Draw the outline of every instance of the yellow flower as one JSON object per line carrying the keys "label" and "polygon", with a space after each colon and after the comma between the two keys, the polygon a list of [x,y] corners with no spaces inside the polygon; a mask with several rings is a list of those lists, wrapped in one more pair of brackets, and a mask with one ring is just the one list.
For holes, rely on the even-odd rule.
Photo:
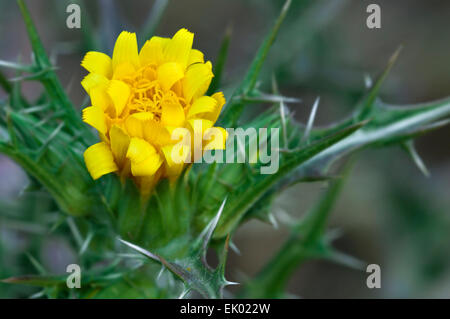
{"label": "yellow flower", "polygon": [[[204,96],[213,76],[211,62],[204,62],[203,53],[192,48],[194,34],[185,29],[181,29],[171,38],[153,37],[145,43],[138,53],[136,34],[123,31],[117,39],[112,57],[100,52],[87,52],[81,64],[90,73],[82,80],[81,84],[90,96],[92,105],[83,110],[83,120],[98,130],[101,142],[90,146],[84,153],[85,163],[93,179],[97,179],[106,174],[116,172],[122,179],[132,177],[143,193],[148,194],[160,178],[178,178],[186,164],[175,160],[172,155],[174,146],[185,137],[179,134],[172,138],[172,133],[178,128],[183,128],[190,133],[188,160],[192,160],[195,147],[194,136],[200,135],[203,139],[200,145],[201,152],[207,149],[221,149],[225,147],[226,133],[222,134],[222,138],[208,142],[207,136],[215,123],[225,102],[223,93],[219,92],[209,96]],[[223,128],[213,128],[223,132]]]}

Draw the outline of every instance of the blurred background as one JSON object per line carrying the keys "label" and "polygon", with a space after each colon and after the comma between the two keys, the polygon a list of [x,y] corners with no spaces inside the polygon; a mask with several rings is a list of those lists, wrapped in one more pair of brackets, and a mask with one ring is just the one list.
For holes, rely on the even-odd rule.
{"label": "blurred background", "polygon": [[[450,42],[447,37],[450,26],[450,2],[445,0],[370,0],[293,0],[293,4],[264,68],[261,87],[269,89],[272,73],[276,76],[282,95],[300,98],[303,102],[289,105],[298,121],[305,123],[315,98],[321,98],[315,125],[326,125],[347,116],[364,91],[364,77],[374,77],[383,70],[389,58],[401,44],[403,49],[397,62],[382,89],[381,97],[386,102],[405,105],[442,98],[450,95]],[[330,226],[339,235],[335,243],[336,248],[365,262],[379,264],[381,268],[381,289],[368,289],[366,283],[367,273],[325,261],[312,261],[302,264],[289,284],[289,292],[293,297],[310,298],[320,297],[331,298],[450,298],[450,150],[449,146],[450,126],[418,139],[416,146],[431,174],[428,178],[421,173],[404,150],[398,147],[366,150],[360,154],[332,215]],[[110,55],[116,37],[122,29],[135,32],[148,23],[148,16],[155,1],[134,0],[120,1],[104,0],[83,2],[54,0],[34,0],[27,3],[45,46],[58,67],[58,74],[75,105],[80,108],[88,102],[80,82],[86,73],[79,65],[85,52],[97,46],[107,47]],[[206,57],[214,62],[227,27],[233,30],[223,84],[226,92],[240,79],[283,4],[282,0],[192,0],[188,1],[170,1],[156,31],[159,36],[171,36],[182,26],[195,33],[194,46],[204,52]],[[23,171],[6,157],[0,155],[0,278],[36,272],[35,257],[45,261],[44,267],[55,273],[65,273],[65,268],[76,256],[70,244],[56,234],[51,235],[36,222],[42,219],[59,221],[50,200],[41,194],[22,196],[22,190],[30,184]],[[254,275],[277,250],[288,235],[287,223],[304,215],[318,197],[325,185],[318,182],[294,186],[283,193],[272,208],[278,227],[257,221],[248,222],[236,233],[234,241],[240,252],[229,253],[228,280],[241,282]],[[29,62],[31,49],[16,1],[0,0],[0,60]],[[67,29],[66,24],[66,5],[80,2],[82,11],[81,29]],[[35,290],[25,287],[16,287],[0,284],[0,298],[29,297]],[[366,28],[367,7],[372,2],[381,6],[381,29]],[[27,81],[23,89],[25,95],[36,98],[41,90],[38,84]],[[97,37],[89,32],[88,26],[99,30]],[[3,70],[8,79],[14,77],[14,73]]]}

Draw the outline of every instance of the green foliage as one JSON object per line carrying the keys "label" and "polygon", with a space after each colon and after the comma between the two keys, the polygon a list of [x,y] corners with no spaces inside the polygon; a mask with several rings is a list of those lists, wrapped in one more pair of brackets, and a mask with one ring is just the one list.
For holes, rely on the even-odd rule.
{"label": "green foliage", "polygon": [[[357,267],[362,266],[359,262],[334,250],[326,237],[326,223],[344,179],[331,176],[332,165],[346,156],[367,147],[404,144],[420,167],[421,160],[410,144],[413,138],[448,123],[444,119],[450,116],[450,98],[414,106],[396,106],[383,103],[378,98],[379,90],[399,53],[391,59],[386,69],[368,90],[348,118],[324,128],[313,128],[314,111],[306,126],[296,122],[284,103],[293,100],[280,95],[276,86],[271,94],[259,91],[256,86],[262,67],[292,1],[286,1],[277,20],[262,44],[241,83],[235,88],[221,117],[221,125],[235,128],[240,120],[244,128],[281,128],[283,142],[280,151],[280,168],[275,174],[260,175],[260,163],[194,164],[175,182],[162,181],[148,200],[143,200],[132,182],[122,183],[114,174],[93,182],[85,169],[82,153],[95,139],[68,98],[54,72],[24,2],[18,1],[32,46],[34,59],[31,65],[1,61],[0,66],[17,70],[18,79],[12,83],[0,74],[0,84],[9,97],[1,103],[0,118],[1,130],[0,150],[23,167],[33,183],[28,192],[44,191],[51,195],[50,204],[59,211],[53,214],[59,217],[51,223],[44,223],[45,234],[57,232],[66,237],[76,249],[78,262],[84,271],[81,290],[74,292],[65,287],[65,276],[49,274],[36,258],[30,255],[29,260],[38,273],[30,275],[2,274],[6,284],[22,284],[40,287],[37,297],[115,298],[120,297],[166,298],[183,297],[194,291],[208,298],[221,298],[225,286],[233,284],[224,279],[229,240],[240,225],[251,218],[270,220],[270,204],[276,195],[294,183],[316,180],[330,180],[330,186],[306,218],[292,227],[292,234],[280,250],[255,278],[244,284],[241,297],[285,297],[285,284],[300,263],[313,258],[326,258]],[[216,78],[211,86],[215,91],[221,84],[230,38],[227,31],[215,66]],[[21,82],[30,80],[41,82],[43,89],[42,96],[36,101],[25,99],[21,92]],[[143,34],[152,35],[169,1],[157,1]],[[255,103],[269,103],[274,105],[253,119],[244,121],[242,116],[246,106]],[[211,268],[205,258],[209,247],[219,251],[219,266]]]}

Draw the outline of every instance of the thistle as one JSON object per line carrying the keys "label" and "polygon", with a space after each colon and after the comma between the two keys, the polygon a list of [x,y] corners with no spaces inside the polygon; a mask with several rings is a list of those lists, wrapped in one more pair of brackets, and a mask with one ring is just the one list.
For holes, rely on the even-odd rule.
{"label": "thistle", "polygon": [[[221,92],[214,93],[222,84],[230,34],[226,33],[215,65],[205,61],[202,52],[192,49],[193,34],[185,29],[178,31],[171,39],[149,36],[139,52],[135,34],[123,31],[118,37],[111,57],[101,52],[93,30],[88,30],[85,41],[90,47],[81,64],[89,73],[81,82],[92,102],[80,114],[71,103],[55,73],[24,2],[18,1],[33,49],[33,59],[30,65],[0,60],[0,66],[14,69],[18,75],[14,82],[0,76],[0,84],[9,97],[0,102],[0,150],[23,167],[29,177],[30,185],[24,193],[24,199],[37,195],[39,202],[49,201],[43,211],[18,212],[26,221],[43,228],[45,235],[56,233],[70,242],[83,273],[80,289],[69,289],[66,284],[67,274],[51,274],[36,257],[43,235],[36,236],[36,246],[27,253],[30,262],[28,273],[2,272],[3,283],[37,286],[34,297],[77,298],[174,298],[200,295],[207,298],[220,298],[231,282],[225,278],[227,256],[236,230],[249,219],[272,222],[271,206],[273,199],[291,184],[322,180],[330,186],[306,217],[290,225],[291,235],[279,251],[255,277],[242,283],[237,297],[286,297],[286,283],[294,271],[307,259],[325,258],[359,269],[364,264],[337,251],[327,235],[327,221],[350,166],[346,164],[337,178],[333,171],[339,159],[348,162],[349,155],[368,147],[402,145],[423,172],[425,167],[413,146],[413,138],[447,124],[450,113],[450,98],[418,105],[398,106],[385,103],[378,98],[379,90],[400,52],[395,53],[379,76],[368,84],[353,112],[343,119],[324,128],[315,127],[314,119],[319,103],[318,99],[304,125],[295,120],[287,105],[297,100],[281,95],[276,76],[272,81],[272,91],[264,91],[257,85],[258,81],[269,82],[260,72],[291,4],[288,0],[258,50],[242,81],[233,84],[226,99]],[[279,169],[273,174],[260,174],[261,162],[194,164],[196,154],[224,150],[226,137],[223,128],[276,129],[280,130]],[[22,94],[21,83],[29,79],[42,83],[42,94],[36,99],[28,99]],[[272,106],[265,111],[244,117],[248,104],[264,103]],[[210,267],[206,257],[208,249],[216,250],[220,259],[217,267]],[[158,1],[150,17],[160,17],[165,7]],[[189,151],[181,153],[182,162],[175,160],[181,140]],[[141,33],[153,35],[153,19]],[[97,130],[99,137],[93,134],[86,122]],[[251,142],[246,140],[242,146],[245,151]],[[174,134],[179,128],[185,133]],[[42,192],[49,195],[42,200]],[[232,156],[238,157],[239,148]]]}
{"label": "thistle", "polygon": [[[81,83],[91,98],[92,105],[83,110],[83,120],[98,130],[102,142],[90,146],[84,153],[86,165],[93,178],[97,179],[106,174],[116,171],[121,178],[132,177],[143,193],[147,194],[158,182],[160,178],[177,178],[185,167],[186,157],[177,163],[172,154],[177,143],[184,138],[183,133],[173,139],[172,134],[176,129],[185,128],[192,132],[189,136],[197,136],[208,141],[213,127],[225,102],[223,92],[216,93],[211,96],[205,96],[213,76],[211,61],[205,63],[203,53],[192,48],[194,35],[185,29],[180,29],[172,39],[157,37],[147,40],[138,54],[136,34],[123,31],[116,41],[112,58],[102,53],[92,51],[87,53],[81,64],[89,73]],[[199,145],[201,150],[224,149],[226,132],[221,137]],[[195,152],[186,152],[186,156],[193,157]],[[190,148],[192,143],[190,137],[186,144]],[[199,122],[200,126],[194,123]]]}

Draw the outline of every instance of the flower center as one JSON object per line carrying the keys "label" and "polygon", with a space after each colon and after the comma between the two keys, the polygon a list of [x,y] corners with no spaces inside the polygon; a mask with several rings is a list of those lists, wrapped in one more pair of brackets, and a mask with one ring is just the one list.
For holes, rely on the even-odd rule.
{"label": "flower center", "polygon": [[[130,98],[127,104],[128,114],[147,112],[153,114],[153,119],[160,122],[162,111],[162,106],[165,104],[179,104],[184,108],[186,107],[186,103],[184,99],[181,95],[181,87],[172,89],[165,92],[162,90],[161,85],[157,79],[156,70],[154,66],[147,66],[140,69],[134,74],[123,79],[123,81],[129,84],[131,91]],[[175,83],[174,87],[178,85]]]}

